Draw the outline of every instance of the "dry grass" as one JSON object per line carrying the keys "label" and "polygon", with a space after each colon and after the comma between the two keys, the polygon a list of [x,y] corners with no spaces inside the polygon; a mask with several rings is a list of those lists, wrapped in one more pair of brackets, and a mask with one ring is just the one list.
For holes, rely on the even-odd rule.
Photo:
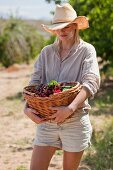
{"label": "dry grass", "polygon": [[[0,73],[0,91],[1,89],[0,96],[0,121],[1,119],[0,128],[0,166],[1,170],[29,170],[29,166],[32,150],[32,141],[34,137],[35,131],[35,124],[25,116],[23,112],[24,102],[22,95],[22,91],[24,86],[28,84],[32,70],[32,66],[21,66],[20,69],[16,70],[17,71],[8,72],[8,70],[1,70]],[[105,127],[105,123],[107,122],[108,124],[111,119],[112,119],[112,115],[106,116],[105,114],[104,114],[97,115],[92,115],[90,116],[93,126],[96,130],[96,132],[101,132]],[[53,170],[57,169],[62,170],[62,153],[61,151],[57,151],[52,160],[50,165],[49,170]],[[85,162],[84,161],[84,157],[82,163],[81,161],[81,166],[80,170],[87,170],[89,169]],[[94,148],[91,152],[94,154],[95,150]],[[86,151],[85,155],[83,156],[85,157],[89,151]]]}

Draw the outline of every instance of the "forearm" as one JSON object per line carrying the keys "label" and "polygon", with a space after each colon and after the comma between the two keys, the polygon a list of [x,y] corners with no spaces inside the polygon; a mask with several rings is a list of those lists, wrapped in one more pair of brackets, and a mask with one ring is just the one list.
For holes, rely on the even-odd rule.
{"label": "forearm", "polygon": [[88,89],[84,87],[83,86],[81,90],[76,97],[68,107],[68,108],[72,110],[72,112],[76,111],[82,104],[83,106],[84,101],[89,97],[90,97],[90,93]]}

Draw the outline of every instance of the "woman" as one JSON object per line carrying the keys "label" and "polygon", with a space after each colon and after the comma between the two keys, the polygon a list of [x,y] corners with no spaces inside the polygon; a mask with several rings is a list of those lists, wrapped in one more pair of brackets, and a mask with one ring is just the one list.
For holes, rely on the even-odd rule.
{"label": "woman", "polygon": [[58,148],[63,150],[63,170],[77,170],[82,156],[85,149],[90,145],[90,141],[92,130],[88,112],[91,106],[88,103],[88,98],[93,98],[95,94],[99,88],[100,81],[99,70],[97,61],[95,48],[90,44],[84,41],[79,38],[79,30],[88,28],[88,21],[86,17],[82,16],[77,17],[76,12],[70,4],[66,3],[61,6],[57,4],[51,27],[44,25],[43,26],[45,30],[54,34],[57,36],[57,40],[54,43],[43,48],[34,66],[34,72],[31,78],[30,84],[43,83],[47,83],[53,80],[60,82],[77,81],[82,84],[82,88],[74,100],[68,106],[54,107],[58,111],[50,117],[54,120],[52,122],[46,121],[35,115],[38,114],[35,110],[30,108],[26,105],[24,112],[31,120],[38,124],[36,134],[31,162],[30,170],[47,170],[51,159],[53,155]]}

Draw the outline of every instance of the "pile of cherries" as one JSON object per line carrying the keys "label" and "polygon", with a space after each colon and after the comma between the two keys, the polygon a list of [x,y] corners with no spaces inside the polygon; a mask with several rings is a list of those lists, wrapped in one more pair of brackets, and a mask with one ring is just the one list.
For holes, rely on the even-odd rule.
{"label": "pile of cherries", "polygon": [[30,86],[29,89],[28,88],[29,92],[35,93],[36,96],[43,97],[48,97],[52,94],[54,93],[58,93],[66,90],[73,87],[72,83],[71,85],[68,83],[64,82],[58,83],[57,81],[53,80],[52,80],[47,84],[41,84],[33,86],[32,89]]}
{"label": "pile of cherries", "polygon": [[41,84],[37,86],[35,86],[35,94],[40,97],[50,97],[48,96],[54,93],[58,93],[62,91],[62,87],[59,83],[59,85],[53,85]]}

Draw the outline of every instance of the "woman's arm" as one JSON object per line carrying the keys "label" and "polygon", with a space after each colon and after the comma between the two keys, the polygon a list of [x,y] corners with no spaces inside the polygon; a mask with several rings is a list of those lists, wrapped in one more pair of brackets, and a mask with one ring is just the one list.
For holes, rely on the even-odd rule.
{"label": "woman's arm", "polygon": [[[34,71],[31,77],[31,79],[29,83],[29,85],[38,84],[42,83],[41,82],[42,74],[42,61],[41,57],[42,55],[41,52],[37,59],[34,65]],[[45,120],[43,119],[38,116],[39,114],[36,110],[29,107],[27,103],[25,103],[24,112],[32,121],[38,124],[39,123],[41,123]]]}
{"label": "woman's arm", "polygon": [[82,87],[81,91],[80,91],[76,97],[72,102],[72,103],[67,106],[54,107],[52,108],[58,111],[51,116],[50,117],[52,120],[53,118],[55,122],[60,123],[64,122],[66,118],[67,118],[73,114],[75,111],[76,113],[76,110],[82,107],[83,107],[84,103],[85,100],[91,95],[89,90],[85,87]]}
{"label": "woman's arm", "polygon": [[68,105],[68,107],[72,112],[72,113],[76,111],[78,108],[82,107],[86,99],[90,97],[91,95],[90,91],[85,87],[82,87],[81,91],[80,91],[76,97],[72,102],[72,103]]}
{"label": "woman's arm", "polygon": [[26,103],[24,108],[24,112],[31,120],[37,124],[41,123],[45,121],[44,118],[41,118],[38,116],[39,114],[36,110],[29,107],[27,103]]}

